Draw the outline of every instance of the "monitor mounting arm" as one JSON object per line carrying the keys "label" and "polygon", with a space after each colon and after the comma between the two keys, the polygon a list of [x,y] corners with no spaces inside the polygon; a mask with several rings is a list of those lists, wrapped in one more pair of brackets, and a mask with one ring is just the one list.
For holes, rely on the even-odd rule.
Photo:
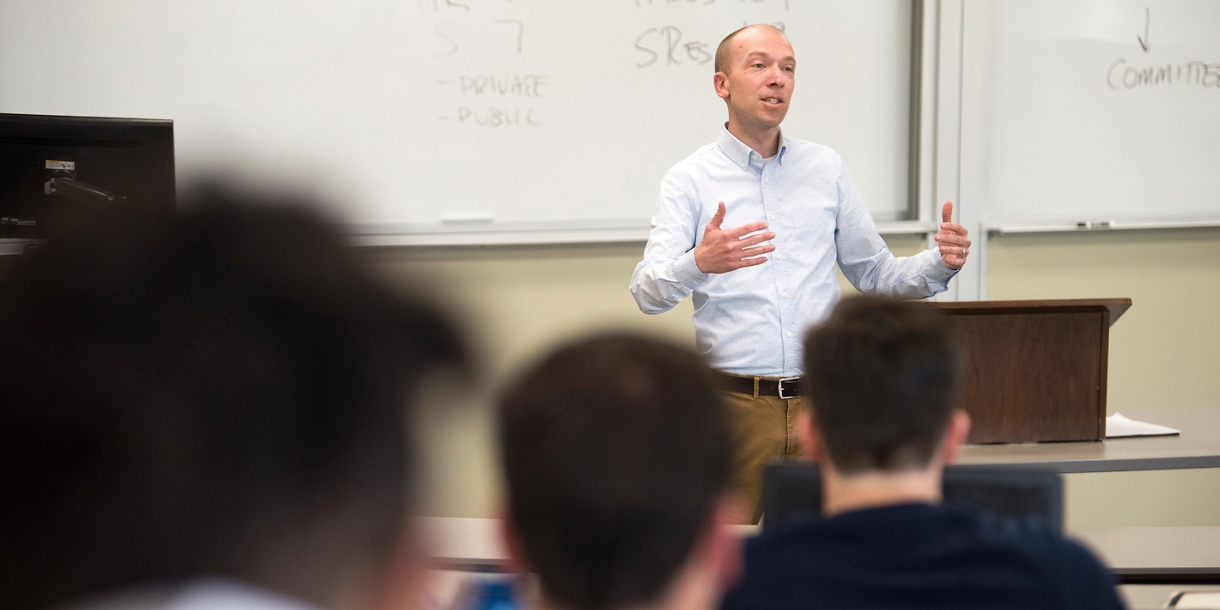
{"label": "monitor mounting arm", "polygon": [[44,182],[44,194],[49,195],[58,195],[74,201],[94,207],[103,206],[124,200],[124,196],[111,193],[94,186],[69,177],[56,177]]}

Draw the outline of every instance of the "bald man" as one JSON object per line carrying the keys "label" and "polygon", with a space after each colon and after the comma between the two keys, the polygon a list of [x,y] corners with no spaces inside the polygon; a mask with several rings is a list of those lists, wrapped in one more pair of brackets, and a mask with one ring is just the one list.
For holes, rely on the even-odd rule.
{"label": "bald man", "polygon": [[733,32],[718,45],[713,90],[725,101],[729,117],[717,139],[674,166],[664,177],[644,257],[634,271],[630,288],[643,313],[660,314],[693,294],[697,350],[720,372],[719,379],[733,413],[735,429],[734,486],[751,509],[753,522],[760,518],[761,471],[767,462],[800,456],[792,423],[807,406],[803,394],[801,338],[806,330],[824,318],[839,299],[835,263],[860,292],[900,298],[925,298],[941,292],[967,259],[970,243],[965,228],[951,221],[952,203],[945,202],[936,247],[910,257],[895,257],[878,234],[873,219],[839,155],[826,146],[787,137],[779,129],[792,100],[796,68],[795,52],[783,31],[768,25],[752,25]]}

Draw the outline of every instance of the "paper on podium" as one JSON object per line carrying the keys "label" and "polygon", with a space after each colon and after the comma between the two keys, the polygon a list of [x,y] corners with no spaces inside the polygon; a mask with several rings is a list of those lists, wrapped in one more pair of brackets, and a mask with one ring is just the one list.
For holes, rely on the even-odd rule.
{"label": "paper on podium", "polygon": [[1149,436],[1178,435],[1181,431],[1170,427],[1132,420],[1117,412],[1106,418],[1106,438]]}

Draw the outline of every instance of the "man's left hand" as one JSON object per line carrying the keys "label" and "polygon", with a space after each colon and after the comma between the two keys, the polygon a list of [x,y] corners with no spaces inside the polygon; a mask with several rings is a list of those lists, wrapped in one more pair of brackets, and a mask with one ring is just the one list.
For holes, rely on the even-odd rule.
{"label": "man's left hand", "polygon": [[939,251],[946,266],[955,270],[961,269],[966,262],[968,256],[971,243],[966,229],[960,225],[951,221],[953,206],[952,202],[946,202],[942,209],[942,221],[939,230],[934,239],[939,243]]}

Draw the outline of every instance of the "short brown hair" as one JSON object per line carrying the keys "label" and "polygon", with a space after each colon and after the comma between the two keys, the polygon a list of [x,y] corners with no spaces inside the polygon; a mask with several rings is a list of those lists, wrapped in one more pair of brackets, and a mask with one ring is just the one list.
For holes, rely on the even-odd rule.
{"label": "short brown hair", "polygon": [[830,460],[836,469],[845,473],[925,467],[930,461],[956,405],[961,367],[960,347],[946,317],[922,302],[900,302],[878,297],[856,297],[843,300],[824,323],[808,332],[805,341],[805,366],[812,405]]}
{"label": "short brown hair", "polygon": [[510,519],[522,541],[523,553],[537,575],[544,595],[557,605],[586,610],[610,610],[654,601],[676,577],[727,489],[731,459],[729,418],[711,371],[693,351],[645,337],[608,333],[561,347],[524,375],[502,398],[499,409],[499,438],[506,478]]}

